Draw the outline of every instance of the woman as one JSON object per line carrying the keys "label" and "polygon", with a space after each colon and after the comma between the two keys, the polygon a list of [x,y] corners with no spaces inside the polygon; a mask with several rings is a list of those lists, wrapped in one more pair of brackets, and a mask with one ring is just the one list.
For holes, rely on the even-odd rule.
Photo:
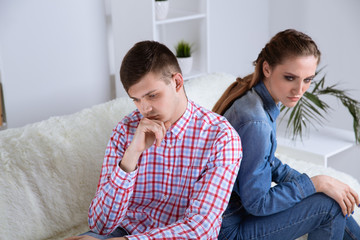
{"label": "woman", "polygon": [[[351,216],[355,207],[360,205],[359,195],[347,185],[333,178],[323,175],[315,176],[311,178],[294,170],[274,156],[276,148],[276,119],[280,112],[279,108],[280,104],[290,107],[294,107],[299,100],[309,87],[314,76],[321,55],[314,41],[307,35],[292,29],[288,29],[277,34],[265,46],[254,63],[255,71],[243,79],[239,78],[225,91],[212,110],[225,116],[237,131],[241,137],[243,149],[243,157],[238,175],[228,207],[223,216],[223,221],[219,239],[295,239],[307,233],[309,239],[360,239],[360,228]],[[278,184],[271,186],[272,181]]]}

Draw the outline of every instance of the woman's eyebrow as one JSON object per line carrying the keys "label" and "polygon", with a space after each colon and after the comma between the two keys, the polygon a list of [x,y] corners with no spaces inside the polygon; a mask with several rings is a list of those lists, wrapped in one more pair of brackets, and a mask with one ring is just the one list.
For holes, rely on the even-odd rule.
{"label": "woman's eyebrow", "polygon": [[284,74],[293,76],[294,77],[299,78],[297,77],[300,77],[295,74],[289,72],[285,72]]}
{"label": "woman's eyebrow", "polygon": [[306,78],[313,78],[317,75],[312,75],[308,77]]}
{"label": "woman's eyebrow", "polygon": [[[298,78],[300,77],[295,74],[289,72],[285,72],[286,75],[290,75],[294,77]],[[316,75],[312,75],[307,77],[306,78],[306,79],[310,78],[314,78],[315,76]]]}

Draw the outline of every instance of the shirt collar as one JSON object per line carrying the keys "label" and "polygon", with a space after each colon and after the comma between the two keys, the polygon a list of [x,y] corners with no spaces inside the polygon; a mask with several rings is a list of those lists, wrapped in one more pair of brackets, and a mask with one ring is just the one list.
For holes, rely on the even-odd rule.
{"label": "shirt collar", "polygon": [[185,132],[185,130],[187,127],[192,117],[194,110],[194,104],[193,102],[188,100],[187,107],[183,115],[171,126],[169,130],[178,138],[181,139]]}
{"label": "shirt collar", "polygon": [[263,82],[264,81],[260,81],[254,88],[257,93],[261,98],[263,102],[265,111],[268,113],[272,121],[274,122],[278,116],[280,112],[280,103],[278,104],[276,104],[266,87]]}

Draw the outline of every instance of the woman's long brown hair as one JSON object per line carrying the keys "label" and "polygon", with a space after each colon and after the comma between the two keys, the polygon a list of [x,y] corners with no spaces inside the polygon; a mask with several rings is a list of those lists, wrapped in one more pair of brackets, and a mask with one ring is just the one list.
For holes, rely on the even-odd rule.
{"label": "woman's long brown hair", "polygon": [[321,54],[316,44],[308,35],[293,29],[288,29],[276,34],[265,46],[259,54],[257,59],[252,63],[255,67],[254,72],[243,78],[238,77],[235,82],[228,87],[214,106],[212,110],[222,116],[226,111],[232,105],[235,100],[239,98],[264,78],[262,67],[265,60],[272,69],[277,65],[282,63],[287,57],[308,56],[314,55],[318,59],[319,64]]}

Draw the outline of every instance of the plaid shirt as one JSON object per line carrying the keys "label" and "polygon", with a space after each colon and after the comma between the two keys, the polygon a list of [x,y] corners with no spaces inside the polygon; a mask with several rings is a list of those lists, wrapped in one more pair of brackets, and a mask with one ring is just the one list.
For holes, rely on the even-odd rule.
{"label": "plaid shirt", "polygon": [[92,230],[101,234],[108,234],[115,230],[117,226],[121,226],[132,234],[128,239],[217,239],[221,224],[222,214],[226,207],[239,169],[242,153],[240,138],[237,133],[224,118],[188,101],[187,109],[181,118],[168,129],[160,147],[154,145],[145,151],[138,160],[137,169],[127,174],[118,166],[126,149],[131,142],[142,115],[137,110],[123,119],[113,131],[111,138],[107,146],[97,191],[89,210],[89,225]]}

